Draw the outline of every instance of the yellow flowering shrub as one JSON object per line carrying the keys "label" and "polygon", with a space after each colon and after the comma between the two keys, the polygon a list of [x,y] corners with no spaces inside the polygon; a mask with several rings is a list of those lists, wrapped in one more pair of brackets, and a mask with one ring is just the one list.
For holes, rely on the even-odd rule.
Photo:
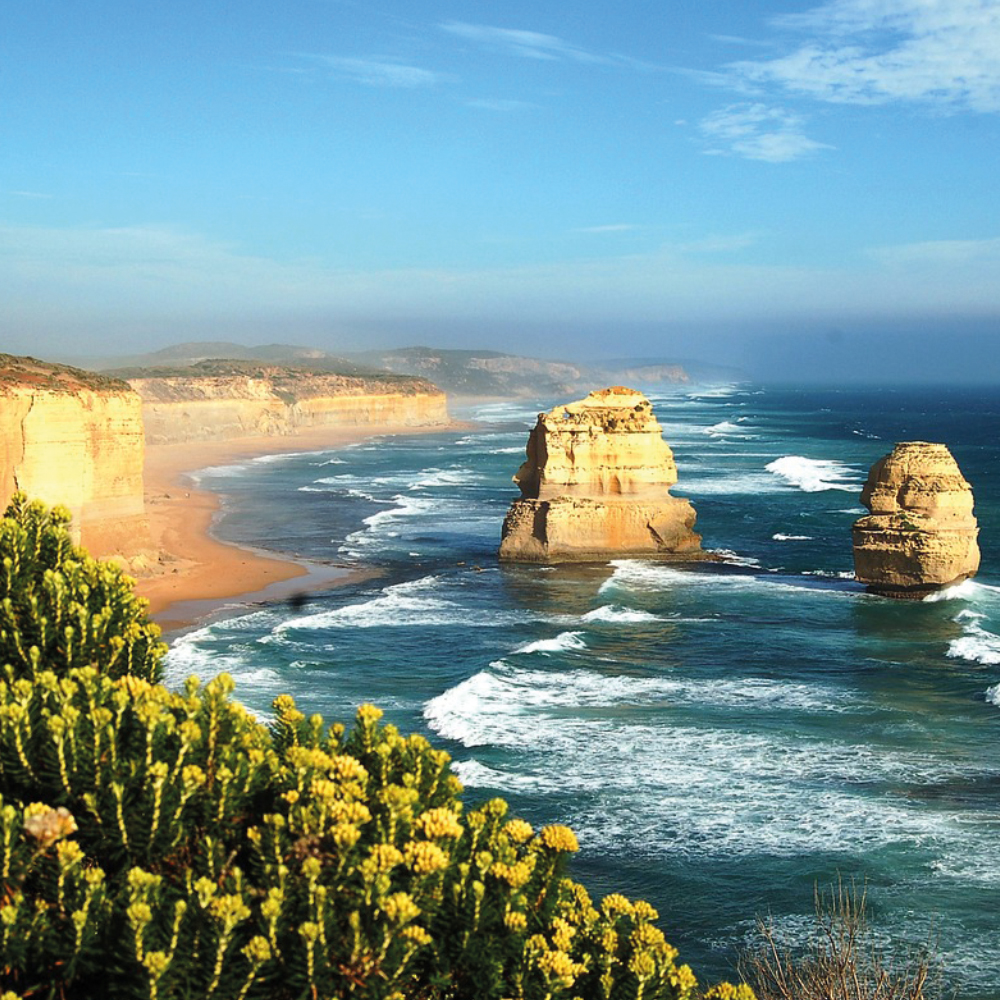
{"label": "yellow flowering shrub", "polygon": [[[0,663],[0,997],[52,996],[72,1000],[103,996],[175,1000],[197,996],[223,1000],[333,1000],[444,1000],[458,996],[487,1000],[695,1000],[697,983],[655,926],[656,910],[614,894],[596,908],[583,887],[564,877],[565,863],[579,845],[567,826],[545,825],[537,834],[499,798],[465,811],[448,756],[420,736],[402,737],[372,705],[360,707],[352,730],[304,715],[288,695],[275,699],[271,725],[260,724],[232,698],[234,683],[224,673],[203,686],[191,678],[179,692],[155,683],[161,652],[153,631],[117,589],[121,581],[67,543],[64,520],[35,505],[13,505],[0,531],[0,647],[8,658]],[[41,652],[54,627],[40,612],[65,614],[63,634],[86,651],[86,659]],[[718,987],[713,1000],[753,1000],[745,987]],[[25,602],[10,593],[15,581],[36,595]],[[25,564],[43,578],[25,582]]]}

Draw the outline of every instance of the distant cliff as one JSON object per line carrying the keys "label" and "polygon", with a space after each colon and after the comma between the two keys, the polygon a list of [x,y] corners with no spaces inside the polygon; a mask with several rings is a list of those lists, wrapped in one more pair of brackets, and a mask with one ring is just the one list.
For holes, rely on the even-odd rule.
{"label": "distant cliff", "polygon": [[131,555],[151,547],[143,504],[144,440],[140,397],[124,381],[65,366],[0,353],[0,487],[4,504],[17,489],[50,504],[63,504],[72,511],[74,536],[93,552]]}
{"label": "distant cliff", "polygon": [[612,383],[625,380],[643,385],[689,382],[689,376],[681,365],[642,362],[574,363],[544,360],[491,351],[451,350],[423,347],[401,349],[355,355],[360,361],[399,373],[408,373],[428,377],[447,392],[459,395],[540,398],[569,395],[598,382]]}
{"label": "distant cliff", "polygon": [[425,379],[387,374],[364,376],[344,375],[303,366],[280,365],[249,361],[206,361],[179,369],[124,370],[120,373],[140,396],[148,444],[258,436],[286,436],[301,428],[331,426],[429,426],[446,424],[449,420],[444,393]]}

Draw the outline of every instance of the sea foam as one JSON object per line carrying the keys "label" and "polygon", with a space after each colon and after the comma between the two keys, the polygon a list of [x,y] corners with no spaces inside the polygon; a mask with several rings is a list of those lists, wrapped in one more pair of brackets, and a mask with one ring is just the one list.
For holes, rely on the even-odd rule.
{"label": "sea foam", "polygon": [[586,649],[586,643],[582,637],[583,633],[566,631],[551,639],[538,640],[524,645],[514,650],[514,654],[525,654],[538,653],[549,654]]}
{"label": "sea foam", "polygon": [[966,631],[965,635],[950,642],[947,651],[947,656],[985,665],[1000,664],[1000,637],[984,628],[975,620],[966,620],[964,626]]}
{"label": "sea foam", "polygon": [[584,614],[581,620],[589,623],[612,624],[638,624],[658,622],[665,620],[660,617],[651,613],[615,605],[604,605]]}
{"label": "sea foam", "polygon": [[812,459],[795,455],[790,455],[772,461],[766,467],[767,471],[805,492],[817,492],[831,490],[854,492],[860,489],[856,471],[838,461]]}

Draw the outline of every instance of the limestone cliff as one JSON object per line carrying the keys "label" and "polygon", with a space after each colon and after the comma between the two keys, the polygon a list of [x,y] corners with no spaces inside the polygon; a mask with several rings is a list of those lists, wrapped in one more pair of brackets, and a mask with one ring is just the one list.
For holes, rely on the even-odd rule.
{"label": "limestone cliff", "polygon": [[670,497],[667,491],[677,480],[676,466],[648,399],[640,393],[620,386],[590,393],[585,399],[540,414],[527,444],[527,459],[514,477],[523,495],[512,503],[504,523],[499,557],[504,561],[555,562],[599,560],[621,556],[663,557],[700,554],[700,536],[694,533],[695,511],[688,500]]}
{"label": "limestone cliff", "polygon": [[47,503],[64,505],[72,511],[74,537],[97,555],[134,554],[150,547],[143,498],[144,441],[140,398],[125,382],[79,370],[26,358],[0,355],[0,424],[3,503],[17,490]]}
{"label": "limestone cliff", "polygon": [[860,500],[872,513],[858,520],[852,530],[856,577],[872,591],[896,597],[917,597],[974,575],[979,567],[978,528],[974,514],[972,489],[945,445],[922,442],[897,443],[893,451],[872,466]]}
{"label": "limestone cliff", "polygon": [[130,374],[129,383],[140,394],[148,444],[258,436],[289,435],[302,428],[329,426],[428,426],[448,424],[445,394],[424,379],[397,376],[363,377],[343,375],[301,367],[250,362],[223,362],[213,361],[166,373]]}

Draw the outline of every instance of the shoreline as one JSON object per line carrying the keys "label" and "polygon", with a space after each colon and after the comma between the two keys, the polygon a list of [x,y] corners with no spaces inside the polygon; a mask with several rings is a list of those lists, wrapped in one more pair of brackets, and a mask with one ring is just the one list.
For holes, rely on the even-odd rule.
{"label": "shoreline", "polygon": [[176,634],[226,608],[270,600],[295,599],[300,595],[364,580],[377,572],[366,568],[303,560],[221,540],[212,531],[223,508],[219,494],[196,486],[191,474],[209,466],[234,464],[263,456],[333,450],[383,435],[418,434],[459,430],[467,425],[458,420],[444,425],[414,426],[363,426],[310,428],[293,435],[270,437],[259,436],[147,446],[144,467],[145,507],[158,568],[136,580],[135,593],[149,602],[148,616],[170,634]]}

